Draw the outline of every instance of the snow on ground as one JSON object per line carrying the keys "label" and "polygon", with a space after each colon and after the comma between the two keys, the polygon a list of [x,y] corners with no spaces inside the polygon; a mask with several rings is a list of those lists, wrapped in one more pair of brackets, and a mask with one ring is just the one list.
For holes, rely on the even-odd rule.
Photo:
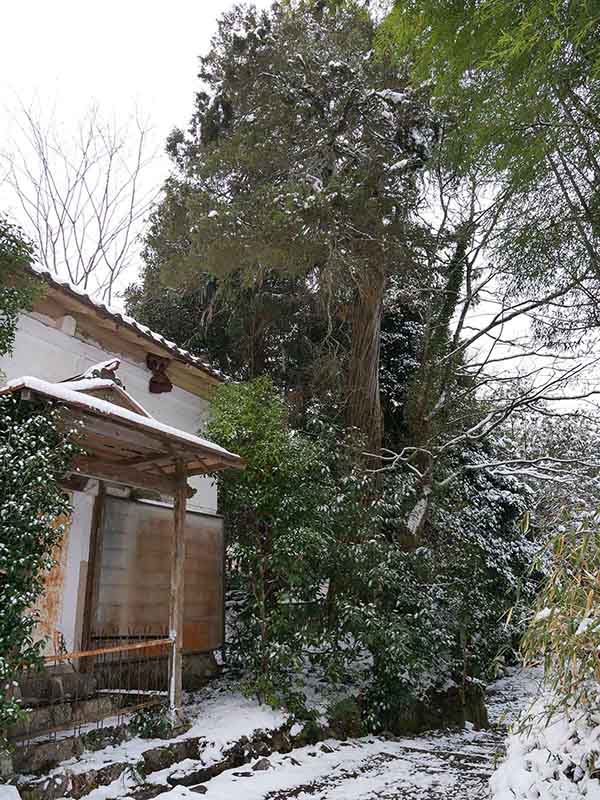
{"label": "snow on ground", "polygon": [[541,667],[509,671],[508,675],[493,682],[488,688],[486,694],[486,702],[490,724],[502,725],[507,727],[513,725],[523,713],[527,713],[542,691],[543,671]]}
{"label": "snow on ground", "polygon": [[[74,773],[82,773],[115,763],[136,763],[145,751],[195,737],[204,737],[205,741],[201,756],[201,762],[205,767],[222,759],[222,752],[244,736],[249,736],[256,730],[270,731],[280,728],[288,717],[286,713],[258,703],[255,699],[246,698],[238,692],[228,690],[224,687],[208,688],[197,701],[193,699],[185,708],[192,722],[191,728],[180,736],[166,740],[135,737],[118,745],[111,745],[96,751],[86,751],[83,755],[64,762],[57,769],[50,772],[51,776],[67,769]],[[116,794],[103,796],[125,796]]]}
{"label": "snow on ground", "polygon": [[[487,759],[447,751],[440,753],[437,749],[439,742],[433,743],[429,748],[409,749],[396,742],[372,737],[345,742],[331,740],[319,745],[300,748],[287,755],[275,754],[270,757],[271,769],[254,772],[252,764],[225,772],[205,784],[207,800],[277,800],[318,798],[322,800],[422,800],[444,800],[483,797],[491,769]],[[106,787],[99,788],[87,795],[86,800],[113,800],[126,797],[137,784],[133,776],[125,775]],[[182,786],[169,789],[164,779],[165,789],[158,797],[174,800],[199,797],[195,791]],[[146,779],[156,784],[159,774],[155,773]]]}
{"label": "snow on ground", "polygon": [[[538,694],[540,672],[513,671],[510,675],[494,684],[489,691],[489,709],[491,721],[500,727],[487,731],[476,731],[469,724],[463,730],[435,732],[418,736],[386,740],[370,737],[351,741],[347,743],[331,741],[319,746],[300,748],[287,756],[275,755],[269,759],[274,768],[264,771],[254,772],[251,767],[226,772],[207,783],[206,800],[233,800],[238,797],[248,800],[307,800],[312,797],[321,800],[461,800],[475,800],[488,797],[488,780],[501,754],[506,728],[524,708],[529,706],[532,694]],[[169,800],[194,796],[179,789],[178,795],[168,791],[162,795]]]}
{"label": "snow on ground", "polygon": [[0,800],[20,800],[20,796],[16,787],[8,785],[0,785]]}
{"label": "snow on ground", "polygon": [[[463,730],[437,731],[417,736],[388,739],[371,736],[344,742],[335,740],[296,749],[287,755],[275,753],[268,758],[267,769],[253,769],[255,762],[225,772],[204,784],[207,800],[376,800],[482,800],[489,797],[488,782],[504,752],[504,742],[508,726],[531,704],[531,698],[539,694],[540,672],[514,670],[504,678],[495,682],[488,691],[488,711],[493,727],[486,731],[476,731],[469,723]],[[286,722],[287,714],[246,698],[222,681],[218,681],[188,699],[187,711],[192,721],[191,729],[175,739],[165,740],[135,738],[120,745],[106,747],[63,763],[56,773],[66,768],[79,774],[114,763],[126,763],[132,765],[117,780],[88,794],[85,800],[120,800],[128,797],[144,782],[165,789],[159,797],[170,800],[199,797],[193,789],[169,784],[222,759],[224,752],[243,736],[249,736],[256,730],[276,730]],[[134,766],[145,751],[191,737],[202,737],[197,759],[188,758],[168,768],[144,777],[137,775]],[[495,785],[505,791],[496,795],[495,800],[516,800],[509,786],[515,758],[524,759],[514,736],[511,740],[511,761],[500,768],[494,778]],[[520,794],[517,799],[570,800],[581,795],[563,793],[548,795]],[[540,742],[535,760],[541,772],[545,743]],[[597,738],[600,752],[600,726],[588,734]],[[589,790],[587,800],[600,800],[600,793],[594,794]],[[564,739],[567,734],[562,730],[556,734]]]}
{"label": "snow on ground", "polygon": [[221,752],[243,736],[249,736],[256,730],[266,731],[279,729],[289,717],[287,712],[264,705],[260,705],[256,699],[244,697],[239,691],[232,692],[225,685],[212,692],[201,693],[196,701],[186,705],[186,712],[193,721],[192,727],[181,738],[204,736],[208,743]]}
{"label": "snow on ground", "polygon": [[273,770],[257,772],[234,770],[222,774],[208,783],[206,797],[212,800],[230,800],[239,796],[247,800],[262,800],[266,798],[319,798],[323,800],[355,800],[404,798],[419,799],[464,797],[463,791],[468,786],[475,791],[484,786],[489,774],[482,761],[451,753],[438,754],[437,747],[409,750],[399,743],[371,738],[344,743],[330,741],[324,745],[333,752],[324,752],[318,747],[305,747],[295,751],[289,756],[272,757]]}
{"label": "snow on ground", "polygon": [[[276,753],[269,757],[269,769],[253,770],[257,762],[227,771],[205,783],[207,800],[335,800],[481,800],[488,797],[488,781],[502,753],[506,727],[530,702],[531,695],[538,692],[539,674],[528,671],[515,671],[491,687],[489,694],[490,718],[499,726],[488,731],[476,731],[469,724],[462,730],[437,732],[391,740],[372,736],[343,742],[332,740],[316,745],[299,748],[286,755]],[[214,741],[225,742],[243,722],[234,720],[236,700],[226,695],[216,695],[200,713],[214,725],[222,724],[227,733],[213,729]],[[183,800],[199,797],[193,789],[180,786],[169,788],[167,781],[197,769],[197,762],[189,760],[147,777],[149,782],[165,785],[165,791],[157,796],[165,800]],[[135,786],[135,778],[125,775],[109,786],[98,789],[87,796],[87,800],[109,800],[126,797]],[[279,713],[256,707],[245,699],[246,711],[254,721],[244,724],[247,733],[263,712],[266,716],[260,720],[263,728],[280,721]]]}
{"label": "snow on ground", "polygon": [[[214,800],[231,800],[238,797],[248,800],[261,800],[265,798],[302,798],[316,797],[329,800],[361,800],[372,797],[383,798],[409,797],[413,798],[452,797],[446,791],[457,784],[455,778],[447,769],[447,763],[432,753],[407,754],[394,742],[371,739],[361,739],[343,745],[339,742],[329,742],[324,745],[333,752],[323,752],[319,747],[304,747],[287,756],[278,755],[271,757],[272,769],[256,772],[250,768],[227,771],[206,784],[208,790],[205,796]],[[173,792],[167,792],[160,796],[174,800]],[[193,797],[192,791],[175,796]]]}
{"label": "snow on ground", "polygon": [[582,797],[591,800],[600,800],[600,715],[587,712],[581,706],[568,716],[563,712],[557,712],[547,726],[543,697],[535,705],[531,712],[531,719],[523,730],[514,732],[509,736],[507,757],[493,776],[491,782],[491,795],[494,800],[529,800],[534,797],[543,800],[577,800]]}

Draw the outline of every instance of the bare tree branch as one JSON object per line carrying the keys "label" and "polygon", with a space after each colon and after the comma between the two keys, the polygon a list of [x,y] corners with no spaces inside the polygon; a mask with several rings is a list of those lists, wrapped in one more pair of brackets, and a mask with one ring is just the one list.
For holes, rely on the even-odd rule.
{"label": "bare tree branch", "polygon": [[53,121],[46,123],[30,109],[22,108],[18,118],[19,143],[0,154],[0,164],[6,171],[6,181],[13,191],[29,230],[35,241],[39,259],[45,268],[86,291],[91,291],[110,304],[118,280],[132,263],[141,226],[160,192],[148,179],[148,169],[157,155],[150,146],[150,127],[137,116],[123,126],[103,120],[94,106],[80,122],[75,138],[62,137]]}

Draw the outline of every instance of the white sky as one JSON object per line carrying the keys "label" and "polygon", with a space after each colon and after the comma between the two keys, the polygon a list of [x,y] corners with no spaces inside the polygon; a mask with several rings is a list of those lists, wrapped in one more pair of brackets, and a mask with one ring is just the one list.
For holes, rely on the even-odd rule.
{"label": "white sky", "polygon": [[[81,0],[5,0],[2,4],[2,46],[0,50],[0,97],[2,105],[2,128],[6,123],[6,107],[13,107],[16,100],[28,101],[36,97],[42,103],[52,104],[56,98],[64,104],[65,122],[70,116],[75,120],[80,109],[94,100],[104,109],[126,114],[137,104],[151,114],[163,136],[175,124],[184,124],[190,116],[194,91],[197,86],[197,56],[207,49],[219,15],[233,4],[230,0],[107,0],[101,3]],[[257,5],[268,6],[267,0],[258,0]]]}
{"label": "white sky", "polygon": [[[95,102],[103,114],[125,120],[137,109],[154,125],[157,144],[161,147],[169,131],[175,126],[185,127],[191,115],[194,93],[198,89],[197,57],[207,49],[219,15],[233,4],[232,0],[105,0],[101,3],[84,0],[1,0],[2,45],[0,49],[0,148],[14,137],[13,113],[20,105],[35,106],[43,116],[52,113],[65,130],[76,129],[79,117]],[[156,183],[161,184],[168,166],[165,158],[156,165]],[[0,203],[16,217],[16,210],[6,198],[0,188]],[[269,0],[255,0],[256,5],[267,8]]]}

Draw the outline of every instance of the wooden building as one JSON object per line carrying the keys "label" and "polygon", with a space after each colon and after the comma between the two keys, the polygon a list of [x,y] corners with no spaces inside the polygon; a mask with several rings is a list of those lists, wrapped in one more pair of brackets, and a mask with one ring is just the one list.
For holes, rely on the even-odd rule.
{"label": "wooden building", "polygon": [[132,319],[97,302],[45,272],[34,271],[46,289],[31,311],[21,315],[12,356],[0,360],[5,381],[0,393],[18,393],[24,398],[37,398],[60,405],[66,424],[80,423],[83,451],[64,483],[71,494],[73,512],[53,571],[47,578],[47,590],[41,602],[39,636],[45,638],[47,656],[91,650],[108,641],[166,637],[172,641],[172,704],[179,704],[182,654],[205,656],[224,644],[223,578],[224,550],[222,518],[217,514],[216,486],[211,476],[216,470],[242,466],[239,458],[201,437],[198,431],[209,412],[211,391],[224,377],[205,360],[192,355]]}

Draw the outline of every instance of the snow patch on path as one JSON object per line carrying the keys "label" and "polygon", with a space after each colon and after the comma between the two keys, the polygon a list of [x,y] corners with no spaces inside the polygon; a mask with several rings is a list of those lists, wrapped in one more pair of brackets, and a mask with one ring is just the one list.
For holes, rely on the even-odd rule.
{"label": "snow patch on path", "polygon": [[[387,739],[371,736],[344,742],[335,740],[296,749],[289,754],[274,753],[269,757],[270,769],[253,770],[254,762],[222,773],[204,784],[207,800],[389,800],[482,800],[488,797],[488,782],[502,752],[506,727],[530,701],[530,695],[538,691],[539,673],[515,670],[489,688],[489,707],[491,720],[501,724],[495,729],[477,732],[469,723],[463,730],[437,731],[418,736]],[[197,760],[191,757],[143,779],[158,788],[164,786],[157,797],[170,800],[199,797],[191,788],[180,786],[171,789],[167,782],[197,771],[199,764],[206,766],[221,759],[224,751],[243,736],[250,736],[256,729],[271,730],[282,727],[288,716],[221,686],[216,686],[194,696],[188,708],[194,720],[192,729],[178,739],[165,741],[134,739],[122,745],[87,754],[67,766],[79,772],[113,762],[135,763],[144,751],[190,737],[203,737]],[[129,797],[140,785],[141,776],[128,769],[123,775],[108,786],[98,788],[86,796],[86,800],[115,800]],[[588,800],[600,800],[600,795],[588,795]]]}
{"label": "snow patch on path", "polygon": [[[250,737],[257,730],[271,731],[280,728],[288,718],[287,713],[259,704],[257,700],[246,698],[241,693],[222,691],[196,695],[199,699],[185,707],[192,722],[191,728],[180,736],[170,739],[145,739],[136,737],[117,745],[111,745],[97,751],[87,751],[82,755],[64,762],[49,774],[53,775],[62,773],[66,768],[77,775],[115,763],[134,764],[149,750],[194,738],[201,737],[205,740],[199,750],[199,757],[205,766],[218,762],[223,756],[223,752],[244,736]],[[97,797],[119,797],[124,795],[97,795]],[[93,792],[89,797],[96,797]]]}
{"label": "snow patch on path", "polygon": [[[501,728],[478,732],[468,725],[462,730],[434,732],[414,737],[405,737],[388,740],[371,737],[343,742],[331,740],[322,745],[303,747],[288,755],[274,754],[270,757],[271,769],[263,771],[252,771],[252,765],[227,771],[205,784],[207,800],[305,800],[312,798],[320,800],[478,800],[488,797],[488,782],[502,750],[506,725],[513,721],[539,691],[540,673],[528,670],[514,670],[491,687],[489,699],[490,719]],[[196,793],[182,786],[159,795],[168,800],[197,797]]]}
{"label": "snow patch on path", "polygon": [[[343,745],[339,742],[332,741],[325,743],[334,750],[330,754],[313,747],[306,747],[293,751],[291,758],[279,755],[270,758],[274,769],[249,775],[249,770],[232,770],[221,774],[207,784],[206,800],[233,800],[238,797],[247,800],[262,800],[266,798],[304,798],[315,797],[321,800],[365,800],[369,798],[399,797],[402,790],[410,791],[410,798],[446,797],[448,790],[458,786],[459,776],[448,769],[448,763],[437,756],[434,750],[416,754],[405,751],[399,743],[376,739],[358,739]],[[175,800],[168,794],[169,800]]]}

